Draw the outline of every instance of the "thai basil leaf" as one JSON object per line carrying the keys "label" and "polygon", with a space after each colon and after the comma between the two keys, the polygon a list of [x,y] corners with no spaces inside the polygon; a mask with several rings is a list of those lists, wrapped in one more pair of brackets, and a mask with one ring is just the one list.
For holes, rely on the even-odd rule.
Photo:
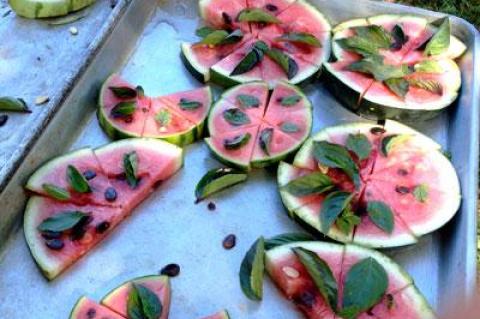
{"label": "thai basil leaf", "polygon": [[430,92],[438,95],[442,95],[443,93],[443,88],[441,84],[437,81],[435,80],[419,79],[415,79],[411,78],[407,80],[410,86],[419,88]]}
{"label": "thai basil leaf", "polygon": [[82,221],[82,219],[88,216],[88,214],[78,211],[66,211],[47,218],[44,220],[42,222],[37,228],[40,232],[48,232],[46,231],[55,232],[61,232],[72,229],[75,226]]}
{"label": "thai basil leaf", "polygon": [[295,242],[312,241],[316,239],[311,235],[306,233],[286,233],[284,234],[278,235],[268,239],[265,242],[265,250],[269,250],[276,247]]}
{"label": "thai basil leaf", "polygon": [[357,35],[357,36],[366,40],[371,43],[378,48],[385,49],[389,49],[391,45],[392,41],[392,37],[388,31],[381,26],[375,25],[370,25],[368,26],[363,26],[353,27],[353,29]]}
{"label": "thai basil leaf", "polygon": [[336,42],[339,46],[345,50],[357,53],[365,57],[372,55],[378,55],[378,48],[373,44],[367,40],[359,37],[349,37],[345,38],[337,39]]}
{"label": "thai basil leaf", "polygon": [[304,32],[290,32],[284,34],[276,39],[276,41],[284,41],[304,44],[315,47],[319,48],[323,47],[319,39],[312,34]]}
{"label": "thai basil leaf", "polygon": [[136,151],[131,151],[133,152],[127,153],[125,154],[123,158],[123,166],[127,183],[131,188],[135,188],[138,184],[139,180],[137,176],[138,164],[138,157]]}
{"label": "thai basil leaf", "polygon": [[285,133],[296,133],[300,131],[300,127],[294,123],[290,122],[283,122],[280,126],[280,130]]}
{"label": "thai basil leaf", "polygon": [[250,108],[258,108],[260,105],[260,100],[256,97],[252,95],[244,94],[240,94],[236,96],[236,99],[240,106],[245,109]]}
{"label": "thai basil leaf", "polygon": [[442,22],[436,33],[432,37],[427,44],[423,55],[439,55],[449,49],[450,43],[451,30],[450,29],[450,22],[448,17],[445,17]]}
{"label": "thai basil leaf", "polygon": [[230,74],[231,76],[240,75],[248,72],[258,65],[263,59],[265,51],[268,50],[268,46],[265,42],[261,41],[257,41],[249,52],[245,56],[236,66]]}
{"label": "thai basil leaf", "polygon": [[216,30],[212,32],[211,32],[202,39],[199,43],[207,45],[211,45],[214,46],[219,44],[226,39],[229,34],[227,31],[223,30]]}
{"label": "thai basil leaf", "polygon": [[266,51],[266,54],[274,61],[280,66],[287,76],[288,79],[290,80],[295,77],[298,73],[299,69],[297,62],[289,56],[278,49],[273,48]]}
{"label": "thai basil leaf", "polygon": [[368,215],[372,222],[381,229],[390,235],[393,231],[394,225],[394,220],[393,213],[389,206],[383,202],[377,201],[372,201],[367,203],[367,209]]}
{"label": "thai basil leaf", "polygon": [[55,185],[46,183],[47,184],[42,184],[42,187],[45,192],[50,196],[55,199],[61,201],[65,201],[70,199],[71,197],[69,191],[61,187],[59,187]]}
{"label": "thai basil leaf", "polygon": [[129,293],[127,301],[127,314],[129,319],[159,319],[163,311],[163,307],[160,300],[156,294],[151,290],[145,286],[137,283],[132,283],[132,287]]}
{"label": "thai basil leaf", "polygon": [[171,115],[170,111],[169,111],[165,109],[161,109],[155,116],[155,120],[159,123],[161,127],[167,127],[170,123],[172,115]]}
{"label": "thai basil leaf", "polygon": [[237,29],[227,35],[219,44],[220,45],[224,45],[236,43],[242,40],[244,36],[243,32],[239,29]]}
{"label": "thai basil leaf", "polygon": [[244,146],[249,142],[251,138],[251,134],[249,133],[243,133],[245,134],[238,135],[231,139],[225,139],[223,143],[225,149],[230,150],[234,150],[239,149]]}
{"label": "thai basil leaf", "polygon": [[431,73],[443,73],[443,69],[439,62],[435,60],[426,60],[418,63],[414,65],[414,69],[416,72]]}
{"label": "thai basil leaf", "polygon": [[385,85],[394,93],[398,96],[402,98],[404,98],[408,92],[410,86],[408,81],[403,78],[392,78],[384,81]]}
{"label": "thai basil leaf", "polygon": [[287,184],[281,187],[282,189],[295,196],[305,196],[313,194],[319,194],[324,193],[331,190],[335,186],[330,178],[326,175],[321,172],[313,172],[313,173],[299,177],[291,181]]}
{"label": "thai basil leaf", "polygon": [[241,22],[254,22],[267,23],[276,24],[282,22],[274,16],[263,10],[258,8],[251,8],[249,9],[244,9],[240,11],[237,17],[237,20]]}
{"label": "thai basil leaf", "polygon": [[77,170],[73,165],[68,165],[67,168],[67,179],[71,188],[75,191],[79,193],[87,193],[91,192],[91,189],[84,175]]}
{"label": "thai basil leaf", "polygon": [[185,98],[181,98],[178,104],[181,109],[184,110],[194,110],[199,108],[203,106],[203,105],[201,102],[192,100],[189,100]]}
{"label": "thai basil leaf", "polygon": [[393,28],[391,33],[394,42],[391,44],[391,48],[395,51],[401,50],[405,43],[408,42],[409,38],[404,32],[401,26],[397,24]]}
{"label": "thai basil leaf", "polygon": [[355,226],[359,225],[361,222],[361,218],[354,213],[349,205],[342,213],[337,219],[335,222],[335,224],[340,231],[344,234],[347,235],[351,234]]}
{"label": "thai basil leaf", "polygon": [[377,81],[384,81],[388,79],[395,78],[400,78],[412,73],[412,71],[407,64],[397,65],[389,65],[383,63],[383,57],[377,56],[370,56],[358,61],[354,62],[347,66],[345,70],[364,73],[372,75]]}
{"label": "thai basil leaf", "polygon": [[199,37],[204,38],[208,36],[211,33],[215,31],[216,30],[212,28],[207,26],[205,26],[196,30],[196,35]]}
{"label": "thai basil leaf", "polygon": [[371,144],[366,135],[359,133],[357,134],[349,134],[346,144],[347,149],[355,153],[359,160],[363,160],[369,157],[371,152],[372,148]]}
{"label": "thai basil leaf", "polygon": [[301,101],[302,97],[299,95],[294,94],[294,95],[287,96],[282,98],[280,101],[280,103],[281,105],[286,107],[295,105]]}
{"label": "thai basil leaf", "polygon": [[108,88],[112,91],[112,92],[115,97],[122,99],[127,99],[136,98],[137,96],[137,91],[134,89],[130,87],[124,86],[112,86]]}
{"label": "thai basil leaf", "polygon": [[25,101],[21,98],[16,98],[4,96],[0,98],[0,111],[19,112],[30,113],[31,111],[28,107]]}
{"label": "thai basil leaf", "polygon": [[231,108],[224,111],[223,112],[223,116],[226,121],[230,124],[234,126],[239,126],[247,124],[251,123],[250,122],[250,120],[247,114],[238,108]]}
{"label": "thai basil leaf", "polygon": [[260,133],[259,139],[259,143],[260,147],[264,153],[268,156],[270,155],[270,146],[273,136],[274,131],[273,128],[264,128]]}
{"label": "thai basil leaf", "polygon": [[111,116],[115,118],[119,118],[128,117],[132,115],[135,112],[136,108],[136,102],[132,101],[127,101],[129,102],[120,102],[113,107],[110,112]]}
{"label": "thai basil leaf", "polygon": [[424,203],[427,201],[429,194],[429,190],[428,185],[424,184],[417,185],[414,189],[413,193],[415,197],[419,202]]}
{"label": "thai basil leaf", "polygon": [[321,229],[324,234],[328,234],[329,231],[337,219],[349,206],[353,198],[353,194],[346,192],[340,191],[336,191],[328,195],[323,202],[321,209],[320,216]]}
{"label": "thai basil leaf", "polygon": [[260,237],[251,247],[246,254],[241,264],[239,275],[241,288],[246,297],[252,300],[261,300],[263,296],[263,283],[264,265],[265,245],[264,238]]}
{"label": "thai basil leaf", "polygon": [[222,168],[218,169],[213,169],[206,173],[198,183],[195,190],[195,194],[197,202],[202,200],[213,194],[224,190],[235,185],[245,181],[247,179],[248,175],[241,171],[230,168]]}

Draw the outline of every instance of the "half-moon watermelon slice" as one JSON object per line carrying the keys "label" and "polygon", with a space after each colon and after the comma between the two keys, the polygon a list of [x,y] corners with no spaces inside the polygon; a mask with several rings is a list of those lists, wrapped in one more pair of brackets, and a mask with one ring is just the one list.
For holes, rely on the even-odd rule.
{"label": "half-moon watermelon slice", "polygon": [[[205,120],[208,114],[212,100],[212,94],[209,87],[205,87],[154,98],[145,96],[142,88],[133,86],[116,74],[114,74],[106,80],[101,89],[99,100],[98,119],[101,126],[107,135],[113,139],[132,137],[151,137],[165,140],[178,145],[187,145],[202,137]],[[120,93],[114,93],[120,89]]]}
{"label": "half-moon watermelon slice", "polygon": [[342,305],[345,277],[354,264],[367,258],[372,258],[385,270],[388,280],[386,291],[380,302],[367,312],[359,314],[357,318],[369,318],[382,319],[386,318],[399,319],[407,318],[420,319],[435,318],[435,314],[425,299],[415,286],[410,276],[395,262],[381,253],[354,245],[341,245],[323,242],[298,242],[274,248],[266,252],[266,268],[269,276],[286,297],[293,302],[306,318],[315,319],[338,319],[342,318],[333,311],[316,286],[306,269],[292,250],[292,248],[302,248],[314,253],[328,265],[337,284],[338,296],[338,303],[337,308],[341,309]]}
{"label": "half-moon watermelon slice", "polygon": [[237,86],[225,92],[211,110],[208,121],[208,126],[210,137],[205,140],[215,156],[228,165],[238,167],[245,170],[264,167],[275,163],[285,158],[290,154],[297,150],[310,134],[312,123],[312,106],[308,99],[298,88],[287,83],[278,83],[270,97],[268,86],[265,82],[253,82]]}
{"label": "half-moon watermelon slice", "polygon": [[84,319],[99,318],[120,319],[124,319],[124,317],[119,315],[110,309],[100,305],[92,300],[86,297],[81,297],[77,302],[72,311],[69,318],[72,319]]}
{"label": "half-moon watermelon slice", "polygon": [[[440,151],[440,146],[431,139],[412,129],[392,121],[387,121],[383,127],[362,123],[345,124],[324,129],[306,142],[296,155],[292,165],[281,163],[278,170],[278,180],[281,198],[290,214],[303,225],[321,232],[323,230],[321,214],[325,198],[329,193],[311,193],[295,196],[284,187],[300,177],[319,171],[328,176],[337,190],[345,191],[352,194],[351,209],[360,220],[348,231],[339,229],[335,222],[325,235],[342,242],[352,242],[367,246],[379,248],[401,246],[416,243],[418,238],[439,229],[453,217],[459,208],[461,196],[458,178],[452,165]],[[314,144],[322,141],[345,147],[348,143],[348,137],[359,136],[368,141],[370,150],[367,157],[360,160],[352,150],[348,151],[357,168],[360,182],[357,186],[342,169],[324,167],[313,156]],[[388,231],[378,225],[367,213],[367,207],[374,202],[382,202],[391,210],[392,230]]]}

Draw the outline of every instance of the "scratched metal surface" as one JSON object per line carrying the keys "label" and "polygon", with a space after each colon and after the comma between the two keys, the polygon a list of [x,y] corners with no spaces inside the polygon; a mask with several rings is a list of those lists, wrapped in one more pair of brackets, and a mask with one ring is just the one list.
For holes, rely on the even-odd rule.
{"label": "scratched metal surface", "polygon": [[[259,170],[252,172],[248,182],[213,198],[218,207],[214,212],[208,211],[205,203],[194,205],[193,193],[195,184],[208,169],[219,166],[209,155],[205,145],[200,142],[186,148],[186,165],[179,174],[164,184],[136,210],[135,214],[89,255],[51,284],[42,278],[30,256],[20,228],[13,234],[0,261],[0,318],[23,318],[35,313],[35,318],[66,318],[76,299],[85,294],[97,299],[123,281],[133,277],[157,272],[165,264],[175,262],[182,266],[181,275],[173,280],[173,302],[170,318],[194,318],[212,313],[221,308],[228,308],[233,318],[300,318],[291,304],[283,300],[270,281],[266,281],[264,302],[250,302],[241,294],[237,275],[241,259],[251,243],[260,235],[268,236],[301,229],[286,217],[276,190],[275,171]],[[424,238],[415,246],[392,250],[386,252],[406,268],[435,309],[442,312],[448,301],[472,292],[475,282],[475,221],[478,147],[478,77],[480,73],[478,55],[478,37],[473,27],[458,19],[453,19],[454,30],[469,46],[469,51],[461,60],[464,84],[459,102],[451,111],[430,122],[414,125],[418,129],[432,136],[453,154],[453,162],[460,176],[464,198],[460,212],[445,228]],[[79,101],[96,104],[89,92],[99,87],[101,76],[118,70],[128,79],[142,84],[149,95],[157,95],[201,86],[184,68],[179,57],[179,43],[194,40],[193,32],[199,23],[196,2],[183,0],[154,3],[150,1],[132,3],[86,73],[75,88],[69,100],[70,108],[81,108]],[[360,0],[329,1],[325,0],[312,0],[331,20],[332,24],[351,18],[389,12],[415,12],[429,16],[436,16],[426,11]],[[306,91],[314,104],[314,132],[325,126],[360,119],[339,105],[318,82],[307,87]],[[92,108],[87,108],[86,123],[72,144],[65,142],[65,148],[100,145],[109,142],[98,125]],[[238,243],[235,249],[226,252],[221,246],[222,239],[229,233],[237,234]],[[139,41],[134,45],[118,41],[127,30]],[[128,60],[119,59],[111,61],[116,54],[126,54],[132,47],[133,51]],[[139,21],[148,21],[146,28],[134,24]],[[46,138],[37,143],[43,147],[50,141]],[[55,136],[55,130],[47,130],[46,136]],[[55,120],[65,120],[68,113]]]}

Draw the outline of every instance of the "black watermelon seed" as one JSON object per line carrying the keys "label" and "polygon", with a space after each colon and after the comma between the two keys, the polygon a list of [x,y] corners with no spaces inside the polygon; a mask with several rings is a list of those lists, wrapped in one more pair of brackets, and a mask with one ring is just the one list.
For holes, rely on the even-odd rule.
{"label": "black watermelon seed", "polygon": [[96,177],[97,175],[95,171],[91,170],[85,170],[87,171],[83,172],[84,177],[88,180],[90,180]]}
{"label": "black watermelon seed", "polygon": [[130,123],[133,122],[133,116],[127,116],[124,118],[124,122],[126,123]]}
{"label": "black watermelon seed", "polygon": [[388,294],[386,295],[387,307],[389,310],[393,308],[394,304],[394,296],[392,294]]}
{"label": "black watermelon seed", "polygon": [[225,237],[222,244],[225,249],[229,250],[235,247],[236,243],[236,236],[233,234],[229,234],[229,235]]}
{"label": "black watermelon seed", "polygon": [[158,181],[153,184],[153,188],[155,189],[159,187],[163,184],[163,180],[160,180]]}
{"label": "black watermelon seed", "polygon": [[216,204],[213,202],[209,202],[207,206],[208,210],[213,211],[216,209]]}
{"label": "black watermelon seed", "polygon": [[277,103],[282,103],[283,99],[283,97],[278,97],[276,100]]}
{"label": "black watermelon seed", "polygon": [[96,314],[96,310],[92,308],[90,308],[87,312],[86,314],[88,319],[92,319],[95,318]]}
{"label": "black watermelon seed", "polygon": [[165,275],[171,277],[175,277],[179,275],[180,271],[180,267],[178,264],[172,263],[171,263],[162,268],[160,272],[162,274],[160,275]]}
{"label": "black watermelon seed", "polygon": [[269,11],[274,12],[278,10],[278,7],[272,4],[268,4],[264,7]]}
{"label": "black watermelon seed", "polygon": [[43,231],[41,234],[41,236],[45,239],[58,239],[60,238],[62,234],[61,232],[51,231]]}
{"label": "black watermelon seed", "polygon": [[121,181],[125,181],[126,179],[126,174],[124,173],[119,173],[121,174],[118,174],[114,177],[118,180]]}
{"label": "black watermelon seed", "polygon": [[404,169],[398,169],[397,172],[398,175],[402,176],[406,176],[408,175],[408,171]]}
{"label": "black watermelon seed", "polygon": [[305,291],[307,292],[303,292],[301,295],[294,298],[294,303],[301,305],[310,309],[312,309],[315,303],[315,294],[309,291]]}
{"label": "black watermelon seed", "polygon": [[104,195],[105,199],[109,202],[114,202],[117,198],[117,193],[114,187],[109,187],[105,190]]}
{"label": "black watermelon seed", "polygon": [[232,25],[232,19],[230,15],[225,12],[222,12],[222,17],[224,21],[225,24],[228,25]]}
{"label": "black watermelon seed", "polygon": [[6,123],[8,119],[8,115],[4,114],[0,115],[0,127],[6,124]]}
{"label": "black watermelon seed", "polygon": [[367,313],[368,316],[374,316],[373,311],[372,313],[373,308],[369,308],[371,309],[368,309],[366,313]]}
{"label": "black watermelon seed", "polygon": [[410,193],[410,188],[403,186],[396,186],[395,191],[400,194],[406,194]]}
{"label": "black watermelon seed", "polygon": [[102,234],[107,230],[110,228],[110,223],[108,221],[104,221],[100,223],[95,228],[97,233]]}
{"label": "black watermelon seed", "polygon": [[386,130],[380,127],[373,127],[370,131],[371,133],[375,135],[379,135],[385,133],[386,131]]}
{"label": "black watermelon seed", "polygon": [[64,246],[64,242],[60,239],[49,239],[45,241],[46,245],[49,249],[55,250],[59,250],[63,249]]}

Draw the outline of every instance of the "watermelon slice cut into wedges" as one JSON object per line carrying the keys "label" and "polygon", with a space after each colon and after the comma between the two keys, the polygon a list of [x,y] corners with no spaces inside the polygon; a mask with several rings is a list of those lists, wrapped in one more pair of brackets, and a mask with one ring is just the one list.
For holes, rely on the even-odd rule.
{"label": "watermelon slice cut into wedges", "polygon": [[217,313],[203,318],[204,319],[230,319],[230,317],[227,311],[225,310],[223,310]]}
{"label": "watermelon slice cut into wedges", "polygon": [[[352,233],[344,234],[334,225],[326,235],[338,241],[355,243],[375,248],[384,248],[415,244],[419,238],[440,228],[453,218],[459,207],[461,200],[461,192],[457,175],[454,167],[440,151],[440,147],[436,142],[416,131],[397,122],[389,121],[382,127],[366,123],[352,123],[326,128],[305,142],[295,157],[292,165],[281,163],[278,170],[278,180],[281,198],[290,215],[302,225],[321,232],[320,214],[324,197],[328,194],[314,194],[306,196],[293,196],[283,187],[300,176],[318,171],[328,175],[337,189],[349,192],[355,195],[352,204],[353,211],[360,219],[360,223],[354,227]],[[368,157],[360,161],[354,153],[350,154],[359,169],[360,184],[356,189],[350,177],[335,168],[327,168],[319,165],[313,155],[313,146],[315,141],[324,141],[345,146],[348,135],[361,134],[370,142],[371,150]],[[393,215],[393,231],[390,233],[377,226],[367,214],[367,207],[369,202],[382,202],[389,207]]]}
{"label": "watermelon slice cut into wedges", "polygon": [[99,318],[120,319],[124,319],[124,317],[119,315],[110,309],[100,305],[92,300],[86,297],[81,297],[78,301],[74,307],[70,315],[69,319],[84,319]]}
{"label": "watermelon slice cut into wedges", "polygon": [[345,278],[352,265],[366,258],[372,258],[380,264],[386,271],[388,278],[387,290],[382,300],[367,312],[359,314],[357,318],[373,318],[378,319],[391,318],[395,319],[408,318],[435,318],[435,315],[425,299],[415,286],[411,278],[401,267],[388,257],[375,251],[354,245],[341,245],[323,242],[298,242],[274,248],[266,252],[266,269],[270,277],[286,298],[292,301],[295,305],[308,319],[340,319],[328,305],[305,268],[293,252],[291,248],[300,247],[306,249],[314,253],[328,265],[337,283],[338,295],[338,303],[337,308],[342,309],[343,293]]}
{"label": "watermelon slice cut into wedges", "polygon": [[[312,107],[310,101],[298,88],[287,83],[278,83],[270,97],[267,83],[261,82],[251,82],[233,88],[224,93],[211,110],[208,121],[210,137],[205,140],[214,155],[224,163],[230,166],[238,167],[244,170],[269,166],[285,158],[298,149],[307,138],[310,133],[312,124]],[[224,142],[240,137],[249,133],[249,141],[235,149],[226,149]],[[249,106],[239,103],[238,96],[257,102]]]}
{"label": "watermelon slice cut into wedges", "polygon": [[[76,167],[91,167],[94,160],[95,176],[88,181],[91,188],[98,187],[94,180],[103,181],[108,185],[108,190],[100,192],[104,202],[98,203],[99,196],[90,198],[72,193],[70,199],[60,201],[47,197],[42,193],[31,197],[26,207],[24,217],[24,234],[32,255],[43,273],[49,280],[53,279],[88,252],[106,236],[122,221],[132,213],[133,209],[147,197],[160,182],[167,179],[177,172],[183,164],[183,152],[181,148],[163,141],[152,139],[137,138],[124,140],[106,145],[97,149],[84,149],[53,160],[38,169],[30,180],[37,181],[40,177],[46,179],[56,185],[60,185],[64,178],[64,169],[66,164],[74,163]],[[124,159],[126,154],[136,154],[136,185],[130,184],[126,174]],[[61,225],[69,225],[60,229],[56,228],[39,229],[40,225],[52,218],[61,220]],[[70,225],[71,215],[80,214],[80,218]],[[88,150],[88,154],[94,154],[93,160],[88,156],[71,156],[85,154]],[[34,182],[29,182],[29,189],[33,188]]]}
{"label": "watermelon slice cut into wedges", "polygon": [[[154,98],[146,96],[139,89],[125,81],[118,74],[114,74],[106,80],[101,89],[99,98],[98,119],[101,126],[107,135],[113,139],[132,137],[149,137],[162,139],[181,146],[192,143],[203,136],[204,123],[212,103],[212,94],[209,86],[205,87]],[[132,114],[120,115],[111,111],[122,102],[133,102],[135,107]],[[112,87],[136,89],[137,93],[135,98],[120,98],[113,93]]]}

